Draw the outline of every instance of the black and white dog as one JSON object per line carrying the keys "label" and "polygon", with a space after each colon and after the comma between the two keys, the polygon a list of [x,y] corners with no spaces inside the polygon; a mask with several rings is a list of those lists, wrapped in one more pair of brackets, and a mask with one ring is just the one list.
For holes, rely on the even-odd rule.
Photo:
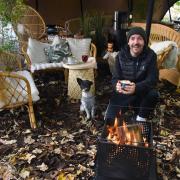
{"label": "black and white dog", "polygon": [[81,111],[85,111],[86,113],[86,117],[87,119],[94,118],[95,112],[95,97],[90,91],[91,85],[93,84],[92,81],[87,80],[83,80],[79,78],[77,78],[77,82],[79,85],[82,91],[81,101],[80,110]]}

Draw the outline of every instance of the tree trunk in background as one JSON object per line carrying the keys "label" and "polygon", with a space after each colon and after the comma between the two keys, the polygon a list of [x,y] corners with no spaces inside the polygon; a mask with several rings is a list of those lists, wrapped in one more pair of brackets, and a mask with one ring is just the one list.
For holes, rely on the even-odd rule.
{"label": "tree trunk in background", "polygon": [[[134,21],[144,21],[146,20],[147,10],[147,6],[148,0],[134,0],[133,7],[133,17]],[[168,10],[169,8],[167,2],[167,0],[155,0],[154,8],[153,13],[153,17],[152,21],[155,22],[160,22],[161,20],[164,16]],[[169,0],[169,5],[171,6],[176,2],[179,0]]]}
{"label": "tree trunk in background", "polygon": [[[157,22],[161,21],[161,20],[164,16],[168,10],[169,9],[168,5],[167,1],[168,3],[168,0],[156,0],[155,3],[154,7],[153,22]],[[169,0],[169,5],[170,7],[173,6],[174,3],[178,1],[179,0]]]}

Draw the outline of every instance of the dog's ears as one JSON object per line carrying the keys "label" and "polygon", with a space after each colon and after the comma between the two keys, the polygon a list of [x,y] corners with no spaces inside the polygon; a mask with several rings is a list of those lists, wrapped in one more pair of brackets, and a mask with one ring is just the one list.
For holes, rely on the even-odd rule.
{"label": "dog's ears", "polygon": [[90,86],[94,83],[91,81],[87,80],[83,80],[79,78],[77,78],[77,83],[80,85],[82,85],[82,83],[88,83]]}
{"label": "dog's ears", "polygon": [[93,83],[93,82],[88,80],[88,81],[90,85],[90,87]]}
{"label": "dog's ears", "polygon": [[80,85],[82,83],[82,79],[78,78],[77,79],[77,83]]}

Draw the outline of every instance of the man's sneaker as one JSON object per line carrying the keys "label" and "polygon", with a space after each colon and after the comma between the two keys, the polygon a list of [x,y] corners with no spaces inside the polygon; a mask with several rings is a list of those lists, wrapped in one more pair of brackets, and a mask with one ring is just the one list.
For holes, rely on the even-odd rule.
{"label": "man's sneaker", "polygon": [[143,118],[138,115],[137,114],[136,121],[141,122],[146,122],[146,118]]}

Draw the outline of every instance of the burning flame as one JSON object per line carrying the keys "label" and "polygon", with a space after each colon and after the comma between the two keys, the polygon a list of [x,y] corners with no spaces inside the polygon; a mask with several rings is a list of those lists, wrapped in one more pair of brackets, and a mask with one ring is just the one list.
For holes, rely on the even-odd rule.
{"label": "burning flame", "polygon": [[118,128],[117,130],[118,125],[118,121],[116,117],[114,124],[114,126],[108,126],[108,133],[109,131],[107,138],[109,140],[117,144],[121,143],[120,142],[119,140],[121,139],[118,137],[118,130],[117,132]]}
{"label": "burning flame", "polygon": [[146,138],[143,137],[144,145],[145,147],[149,147],[149,143],[147,142]]}
{"label": "burning flame", "polygon": [[113,126],[107,126],[108,133],[107,140],[108,140],[116,144],[122,144],[138,146],[138,145],[142,145],[142,144],[146,147],[150,146],[149,145],[146,139],[147,138],[142,137],[142,126],[137,124],[127,125],[123,120],[123,124],[122,126],[118,126],[118,120],[119,119],[115,118],[115,121]]}

